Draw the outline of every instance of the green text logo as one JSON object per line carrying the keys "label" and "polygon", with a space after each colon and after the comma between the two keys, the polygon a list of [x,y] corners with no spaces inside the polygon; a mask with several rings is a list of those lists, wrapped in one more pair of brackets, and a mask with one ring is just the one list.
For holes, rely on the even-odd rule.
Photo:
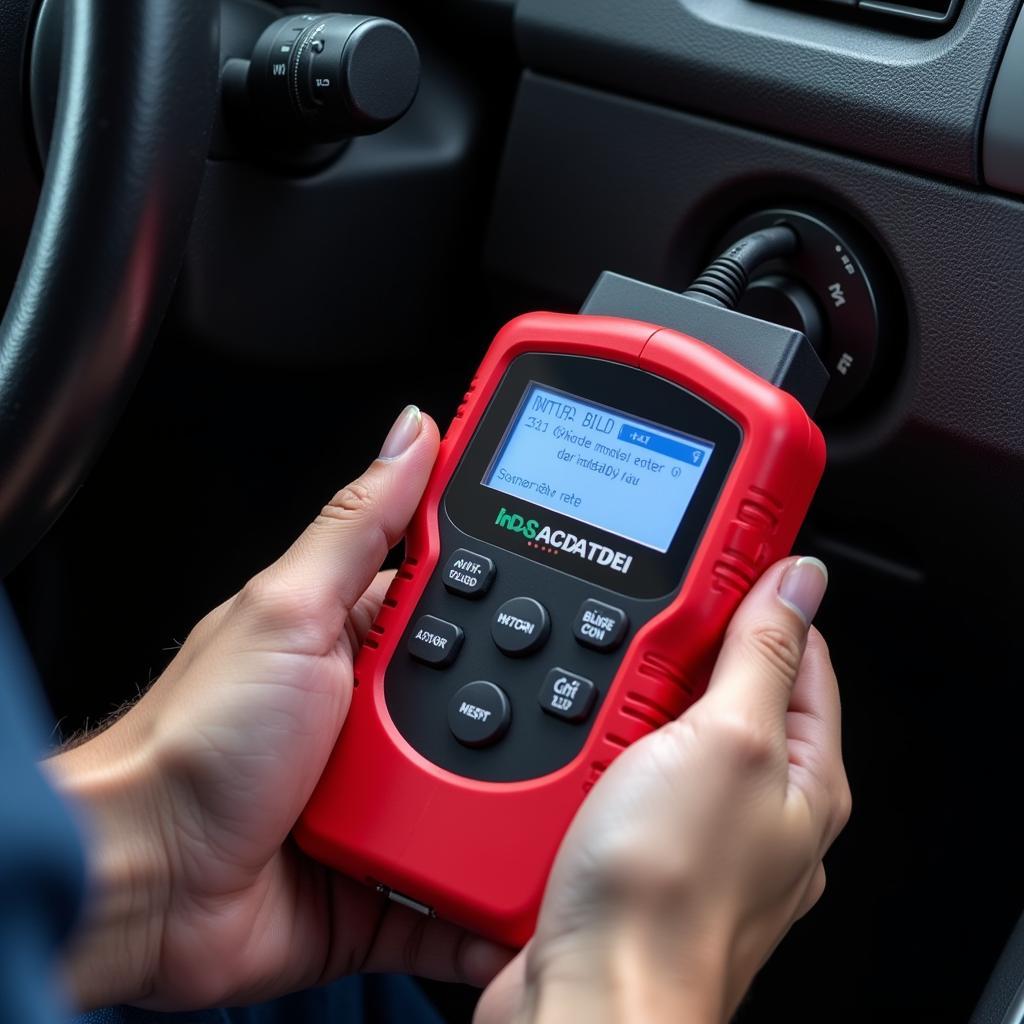
{"label": "green text logo", "polygon": [[534,519],[525,520],[521,515],[508,512],[503,506],[495,519],[496,525],[512,532],[520,533],[527,539],[532,539],[536,536],[540,524]]}

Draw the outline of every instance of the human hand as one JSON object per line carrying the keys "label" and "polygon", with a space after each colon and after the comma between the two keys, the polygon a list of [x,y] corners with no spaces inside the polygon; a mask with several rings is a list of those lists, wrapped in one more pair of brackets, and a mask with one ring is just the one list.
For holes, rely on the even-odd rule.
{"label": "human hand", "polygon": [[626,750],[607,771],[582,806],[562,844],[550,876],[535,936],[490,986],[477,1008],[476,1024],[585,1020],[591,1023],[658,1020],[721,1022],[732,1014],[759,968],[796,920],[815,904],[826,885],[822,857],[849,818],[850,796],[841,756],[839,693],[825,643],[817,630],[807,630],[826,588],[825,568],[814,559],[789,559],[768,570],[734,615],[706,694],[680,717]]}
{"label": "human hand", "polygon": [[69,961],[73,990],[84,1007],[125,1001],[161,1010],[252,1002],[361,970],[394,970],[483,985],[511,954],[445,923],[426,919],[307,859],[287,838],[329,756],[350,704],[353,656],[380,606],[391,574],[376,574],[387,552],[401,537],[425,487],[439,445],[436,425],[412,406],[399,417],[378,458],[360,479],[341,491],[283,556],[200,622],[161,678],[139,702],[105,731],[46,762],[56,784],[86,811],[95,895]]}

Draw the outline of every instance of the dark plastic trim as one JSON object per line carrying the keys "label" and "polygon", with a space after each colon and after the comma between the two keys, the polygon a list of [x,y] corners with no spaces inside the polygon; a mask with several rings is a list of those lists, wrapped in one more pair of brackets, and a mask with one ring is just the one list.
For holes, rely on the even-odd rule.
{"label": "dark plastic trim", "polygon": [[642,6],[615,0],[519,0],[516,11],[517,37],[526,64],[535,71],[798,138],[944,177],[979,183],[979,154],[984,109],[998,61],[1019,6],[1018,0],[966,0],[952,28],[936,37],[916,37],[858,21],[832,17],[834,4],[819,13],[749,0],[646,0]]}
{"label": "dark plastic trim", "polygon": [[1005,191],[1024,194],[1024,9],[1021,10],[1012,32],[1000,65],[993,89],[985,125],[983,147],[983,167],[986,184]]}

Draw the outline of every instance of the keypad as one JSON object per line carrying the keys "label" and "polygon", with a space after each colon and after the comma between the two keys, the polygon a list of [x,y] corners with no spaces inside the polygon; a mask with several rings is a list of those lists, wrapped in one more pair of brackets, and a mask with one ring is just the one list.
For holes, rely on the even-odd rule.
{"label": "keypad", "polygon": [[503,561],[502,552],[472,545],[464,547],[453,545],[441,557],[401,641],[405,657],[389,665],[386,697],[394,722],[416,749],[440,766],[472,778],[497,779],[532,777],[566,764],[584,741],[599,705],[617,671],[638,610],[627,598],[613,602],[598,600],[598,591],[561,573],[551,576],[518,560]]}

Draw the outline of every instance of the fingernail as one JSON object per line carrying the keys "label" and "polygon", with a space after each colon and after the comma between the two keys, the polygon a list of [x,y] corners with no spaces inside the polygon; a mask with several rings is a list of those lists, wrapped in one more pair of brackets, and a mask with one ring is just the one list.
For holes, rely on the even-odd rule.
{"label": "fingernail", "polygon": [[402,455],[411,445],[419,435],[422,424],[422,415],[418,407],[414,405],[408,405],[402,410],[389,432],[384,442],[378,457],[384,460],[394,459]]}
{"label": "fingernail", "polygon": [[778,590],[778,595],[781,601],[801,616],[806,625],[810,625],[819,608],[827,587],[828,579],[828,572],[824,563],[815,557],[801,557],[789,567],[781,579]]}

